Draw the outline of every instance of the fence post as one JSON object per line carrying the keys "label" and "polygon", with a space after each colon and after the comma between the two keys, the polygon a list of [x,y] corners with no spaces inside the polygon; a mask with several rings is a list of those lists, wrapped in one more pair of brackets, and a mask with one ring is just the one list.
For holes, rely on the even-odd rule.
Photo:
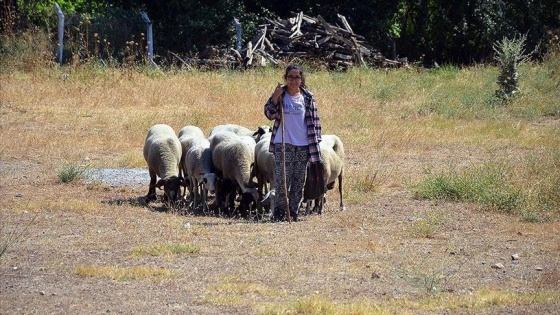
{"label": "fence post", "polygon": [[233,22],[234,25],[236,29],[237,40],[236,41],[236,50],[238,50],[238,52],[241,48],[241,34],[242,36],[241,29],[241,25],[238,19],[234,17]]}
{"label": "fence post", "polygon": [[64,20],[65,18],[63,13],[59,5],[55,1],[54,6],[54,8],[57,14],[58,18],[58,41],[59,39],[58,48],[58,57],[60,65],[62,65],[63,49],[63,45],[64,25]]}
{"label": "fence post", "polygon": [[153,40],[152,27],[152,23],[148,16],[146,12],[141,12],[141,16],[144,22],[146,23],[147,27],[147,36],[148,54],[148,58],[150,66],[155,66],[155,64],[153,60]]}

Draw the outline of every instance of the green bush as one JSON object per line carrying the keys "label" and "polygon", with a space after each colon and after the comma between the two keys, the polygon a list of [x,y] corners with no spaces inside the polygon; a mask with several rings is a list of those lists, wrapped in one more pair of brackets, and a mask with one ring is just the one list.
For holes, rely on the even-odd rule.
{"label": "green bush", "polygon": [[76,180],[83,178],[84,174],[90,166],[88,161],[85,161],[81,163],[72,162],[63,164],[61,168],[58,169],[57,174],[58,179],[63,183],[69,183]]}

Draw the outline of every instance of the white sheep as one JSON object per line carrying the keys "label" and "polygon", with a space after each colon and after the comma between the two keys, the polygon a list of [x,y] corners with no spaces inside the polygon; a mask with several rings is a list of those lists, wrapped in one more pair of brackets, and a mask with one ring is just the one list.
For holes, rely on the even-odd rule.
{"label": "white sheep", "polygon": [[205,138],[204,133],[200,127],[191,125],[187,125],[180,129],[179,133],[178,134],[178,138],[180,138],[184,136],[195,137],[200,137]]}
{"label": "white sheep", "polygon": [[[186,169],[184,168],[185,164],[186,153],[187,153],[191,146],[192,140],[195,138],[205,138],[204,133],[200,127],[191,125],[187,125],[180,129],[179,133],[177,135],[181,144],[182,150],[181,158],[180,163],[180,173],[184,176],[186,184],[185,186],[190,186],[189,180]],[[185,190],[182,194],[185,195]]]}
{"label": "white sheep", "polygon": [[257,130],[252,130],[246,127],[235,124],[226,124],[220,125],[214,127],[210,132],[209,137],[210,137],[218,133],[228,132],[232,132],[240,136],[251,136],[257,143],[261,134],[266,133],[270,128],[270,126],[265,125],[257,127]]}
{"label": "white sheep", "polygon": [[270,131],[262,136],[259,142],[255,146],[254,154],[255,158],[254,170],[254,174],[257,179],[259,193],[263,194],[268,192],[267,183],[273,183],[274,173],[274,154],[269,151],[269,147],[271,134]]}
{"label": "white sheep", "polygon": [[[164,187],[164,200],[169,200],[173,205],[180,196],[180,187],[185,185],[184,179],[180,174],[181,144],[172,127],[164,124],[156,124],[149,129],[145,142],[143,150],[143,154],[148,166],[150,177],[150,185],[146,198],[147,202],[152,201],[157,199],[155,188],[159,188]],[[157,177],[161,179],[156,183]]]}
{"label": "white sheep", "polygon": [[[254,161],[254,147],[247,141],[242,140],[240,136],[230,135],[233,133],[219,133],[210,137],[210,146],[212,150],[212,155],[213,163],[217,173],[219,173],[224,181],[230,180],[240,192],[242,196],[241,198],[240,211],[250,210],[252,205],[258,201],[259,195],[251,176],[251,168]],[[235,195],[235,191],[226,193],[231,197],[225,199],[229,200],[229,205],[226,201],[226,207],[232,206],[231,201],[235,199],[230,196]]]}
{"label": "white sheep", "polygon": [[[257,188],[262,200],[267,200],[271,197],[268,193],[268,184],[270,184],[270,190],[274,190],[274,169],[275,161],[274,154],[269,151],[269,147],[271,132],[267,132],[261,136],[260,140],[255,147],[255,159],[253,171],[257,181]],[[274,196],[270,200],[270,209],[274,209]],[[267,195],[263,198],[261,197],[267,194]],[[261,210],[262,207],[258,209]]]}
{"label": "white sheep", "polygon": [[190,148],[186,154],[184,167],[190,180],[190,185],[189,190],[192,197],[193,205],[193,209],[196,209],[198,205],[198,201],[201,199],[203,210],[206,214],[208,211],[208,193],[215,194],[216,184],[216,176],[214,172],[214,168],[212,158],[212,153],[210,147],[210,143],[206,138],[200,137],[193,137],[192,143]]}
{"label": "white sheep", "polygon": [[[321,156],[323,161],[323,169],[328,191],[329,190],[333,189],[337,178],[338,178],[339,186],[340,210],[345,210],[346,209],[343,203],[343,180],[345,153],[343,144],[340,138],[335,135],[322,135],[322,140],[320,143]],[[321,214],[324,206],[325,196],[323,195],[315,200],[314,210]],[[307,201],[307,206],[306,213],[310,213],[311,201]]]}

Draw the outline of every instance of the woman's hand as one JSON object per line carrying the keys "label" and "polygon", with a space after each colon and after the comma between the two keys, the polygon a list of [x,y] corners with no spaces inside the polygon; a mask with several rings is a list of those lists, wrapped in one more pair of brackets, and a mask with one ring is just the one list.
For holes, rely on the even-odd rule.
{"label": "woman's hand", "polygon": [[278,104],[279,99],[283,91],[283,88],[281,83],[278,83],[275,89],[273,96],[273,100],[274,104]]}

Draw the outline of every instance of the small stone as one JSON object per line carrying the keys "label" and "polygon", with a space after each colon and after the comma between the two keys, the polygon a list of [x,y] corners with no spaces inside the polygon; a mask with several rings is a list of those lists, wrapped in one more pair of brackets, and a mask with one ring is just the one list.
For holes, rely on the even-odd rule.
{"label": "small stone", "polygon": [[518,253],[514,253],[516,254],[511,255],[511,259],[515,261],[518,260],[519,260],[520,257]]}
{"label": "small stone", "polygon": [[16,193],[14,196],[17,198],[22,198],[23,196],[23,194],[21,193]]}
{"label": "small stone", "polygon": [[543,271],[543,267],[541,266],[536,266],[535,269],[537,271]]}
{"label": "small stone", "polygon": [[503,269],[504,267],[505,266],[501,263],[497,263],[491,266],[493,267],[491,268],[496,269]]}
{"label": "small stone", "polygon": [[43,291],[38,292],[41,294],[39,295],[45,295],[45,292]]}
{"label": "small stone", "polygon": [[190,229],[191,228],[191,224],[189,222],[185,222],[187,223],[184,223],[184,228],[186,229]]}

